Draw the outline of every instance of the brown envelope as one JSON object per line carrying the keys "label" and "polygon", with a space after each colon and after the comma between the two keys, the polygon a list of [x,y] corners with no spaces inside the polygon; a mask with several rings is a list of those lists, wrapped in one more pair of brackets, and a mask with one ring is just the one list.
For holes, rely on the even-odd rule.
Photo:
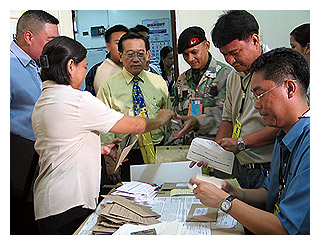
{"label": "brown envelope", "polygon": [[208,207],[202,204],[192,204],[186,221],[189,222],[213,222],[217,220],[218,213],[218,209],[216,208]]}

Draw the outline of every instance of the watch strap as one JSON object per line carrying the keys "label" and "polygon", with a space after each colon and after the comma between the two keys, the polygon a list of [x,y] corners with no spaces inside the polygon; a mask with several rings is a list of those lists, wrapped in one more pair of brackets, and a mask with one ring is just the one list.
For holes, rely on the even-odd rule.
{"label": "watch strap", "polygon": [[227,197],[226,200],[229,200],[227,201],[232,202],[235,198],[235,197],[231,195]]}

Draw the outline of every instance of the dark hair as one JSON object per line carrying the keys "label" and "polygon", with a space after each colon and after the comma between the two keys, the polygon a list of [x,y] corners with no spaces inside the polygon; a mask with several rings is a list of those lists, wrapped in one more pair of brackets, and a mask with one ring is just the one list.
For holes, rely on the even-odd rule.
{"label": "dark hair", "polygon": [[134,26],[136,27],[130,28],[130,30],[128,31],[135,32],[148,32],[146,33],[150,34],[150,32],[149,28],[143,25],[137,24],[139,25]]}
{"label": "dark hair", "polygon": [[110,27],[105,33],[105,39],[106,43],[110,43],[111,39],[111,37],[112,33],[117,32],[126,32],[126,34],[129,30],[128,28],[122,25],[117,25]]}
{"label": "dark hair", "polygon": [[310,23],[305,23],[307,24],[303,24],[295,28],[290,34],[292,36],[293,36],[296,41],[303,47],[305,47],[309,42],[310,44]]}
{"label": "dark hair", "polygon": [[303,95],[305,95],[307,91],[309,84],[310,78],[310,74],[308,64],[304,57],[301,54],[294,50],[289,48],[278,48],[263,54],[254,61],[251,67],[251,72],[264,71],[264,80],[271,80],[278,84],[288,79],[294,79],[300,84],[303,89]]}
{"label": "dark hair", "polygon": [[234,40],[238,39],[239,40],[245,40],[253,34],[259,34],[259,26],[254,16],[248,12],[244,10],[232,10],[226,12],[220,16],[215,25],[211,33],[213,43],[215,47],[220,48],[228,44]]}
{"label": "dark hair", "polygon": [[162,73],[162,77],[166,80],[167,79],[166,76],[164,69],[164,65],[162,59],[163,58],[167,58],[165,57],[169,54],[167,53],[173,52],[173,48],[170,46],[164,46],[160,51],[160,60],[159,65]]}
{"label": "dark hair", "polygon": [[28,30],[33,32],[34,33],[38,33],[43,27],[46,23],[58,25],[59,24],[59,20],[50,14],[42,10],[29,10],[25,12],[24,12],[18,20],[16,28],[16,36],[17,40],[19,40],[23,38],[23,34]]}
{"label": "dark hair", "polygon": [[118,46],[118,51],[122,53],[123,51],[123,41],[130,39],[142,39],[145,43],[146,51],[150,50],[150,44],[147,38],[141,34],[134,32],[129,31],[129,32],[122,36],[119,41]]}
{"label": "dark hair", "polygon": [[[43,81],[47,80],[51,80],[59,84],[70,85],[70,75],[67,69],[67,64],[70,59],[74,60],[75,64],[79,63],[85,59],[87,51],[82,44],[68,37],[64,36],[59,36],[50,41],[45,45],[43,49],[42,54],[39,59],[42,70],[40,76]],[[44,57],[48,61],[44,63],[40,61]]]}

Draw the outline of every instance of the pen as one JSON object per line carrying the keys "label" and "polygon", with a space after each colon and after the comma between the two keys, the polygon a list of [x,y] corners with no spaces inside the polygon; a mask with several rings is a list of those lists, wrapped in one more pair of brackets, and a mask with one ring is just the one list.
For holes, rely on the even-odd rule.
{"label": "pen", "polygon": [[125,147],[123,148],[125,148],[129,145],[131,137],[129,134],[126,142],[125,145]]}
{"label": "pen", "polygon": [[155,191],[159,189],[164,185],[162,184],[157,186],[156,186],[154,190]]}

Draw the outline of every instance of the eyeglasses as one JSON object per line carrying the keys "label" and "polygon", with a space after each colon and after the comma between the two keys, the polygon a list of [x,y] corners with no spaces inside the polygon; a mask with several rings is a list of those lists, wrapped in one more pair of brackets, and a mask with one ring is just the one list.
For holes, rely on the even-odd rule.
{"label": "eyeglasses", "polygon": [[255,101],[259,103],[260,102],[260,98],[262,97],[271,91],[279,87],[285,82],[288,80],[286,80],[278,84],[272,88],[266,91],[259,95],[256,95],[252,93],[252,97],[251,98],[255,100]]}
{"label": "eyeglasses", "polygon": [[133,59],[136,55],[137,57],[137,58],[141,59],[145,57],[145,53],[127,53],[125,54],[129,59]]}

